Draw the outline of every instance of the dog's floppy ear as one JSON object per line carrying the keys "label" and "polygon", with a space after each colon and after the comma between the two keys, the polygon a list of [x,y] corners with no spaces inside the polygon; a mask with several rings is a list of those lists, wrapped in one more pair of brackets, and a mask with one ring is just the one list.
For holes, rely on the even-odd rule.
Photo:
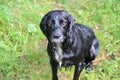
{"label": "dog's floppy ear", "polygon": [[45,36],[48,38],[48,34],[47,27],[47,19],[49,15],[49,13],[45,15],[42,19],[39,26],[40,26],[40,28]]}
{"label": "dog's floppy ear", "polygon": [[67,16],[68,22],[68,28],[67,32],[68,42],[72,43],[73,39],[72,37],[73,35],[74,28],[75,22],[74,18],[70,15]]}

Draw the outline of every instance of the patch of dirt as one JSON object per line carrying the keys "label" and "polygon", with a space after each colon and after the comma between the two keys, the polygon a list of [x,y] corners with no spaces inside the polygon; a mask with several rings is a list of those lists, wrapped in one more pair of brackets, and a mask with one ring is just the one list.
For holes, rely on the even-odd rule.
{"label": "patch of dirt", "polygon": [[54,5],[54,9],[52,10],[63,10],[63,5],[60,3],[55,2],[53,3]]}
{"label": "patch of dirt", "polygon": [[92,65],[97,65],[102,64],[102,61],[105,60],[112,61],[110,60],[115,60],[116,56],[115,53],[109,54],[107,54],[104,52],[99,53],[102,54],[98,56],[92,63]]}
{"label": "patch of dirt", "polygon": [[41,39],[39,43],[39,44],[38,48],[41,49],[47,48],[47,43],[49,42],[45,39]]}

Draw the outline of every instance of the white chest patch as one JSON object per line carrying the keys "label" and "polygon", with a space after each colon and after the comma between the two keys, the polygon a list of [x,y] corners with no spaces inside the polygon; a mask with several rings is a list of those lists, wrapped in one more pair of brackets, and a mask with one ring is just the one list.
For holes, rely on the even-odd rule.
{"label": "white chest patch", "polygon": [[62,58],[63,54],[62,53],[61,44],[57,43],[56,45],[55,58],[59,64],[59,67],[61,67],[62,63]]}

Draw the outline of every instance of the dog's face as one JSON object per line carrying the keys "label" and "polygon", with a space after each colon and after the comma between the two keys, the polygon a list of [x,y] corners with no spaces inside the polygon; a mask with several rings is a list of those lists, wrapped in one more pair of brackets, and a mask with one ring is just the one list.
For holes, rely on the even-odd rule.
{"label": "dog's face", "polygon": [[52,42],[59,43],[64,41],[65,36],[65,32],[67,28],[68,24],[68,22],[64,15],[61,13],[54,13],[48,17],[47,24],[48,29],[50,36],[51,43]]}
{"label": "dog's face", "polygon": [[74,22],[74,19],[66,12],[62,10],[57,10],[59,11],[54,11],[50,12],[44,16],[42,20],[40,25],[41,27],[41,29],[46,36],[50,42],[59,43],[63,42],[64,41],[66,37],[68,32],[70,32],[70,28],[71,28]]}

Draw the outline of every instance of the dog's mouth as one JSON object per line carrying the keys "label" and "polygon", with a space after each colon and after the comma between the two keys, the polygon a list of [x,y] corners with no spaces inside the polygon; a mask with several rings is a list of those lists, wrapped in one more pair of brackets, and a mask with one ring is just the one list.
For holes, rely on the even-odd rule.
{"label": "dog's mouth", "polygon": [[63,36],[51,36],[51,42],[56,43],[62,43],[64,40]]}
{"label": "dog's mouth", "polygon": [[63,42],[63,38],[57,39],[53,38],[52,40],[51,38],[51,42],[56,43],[62,43]]}

